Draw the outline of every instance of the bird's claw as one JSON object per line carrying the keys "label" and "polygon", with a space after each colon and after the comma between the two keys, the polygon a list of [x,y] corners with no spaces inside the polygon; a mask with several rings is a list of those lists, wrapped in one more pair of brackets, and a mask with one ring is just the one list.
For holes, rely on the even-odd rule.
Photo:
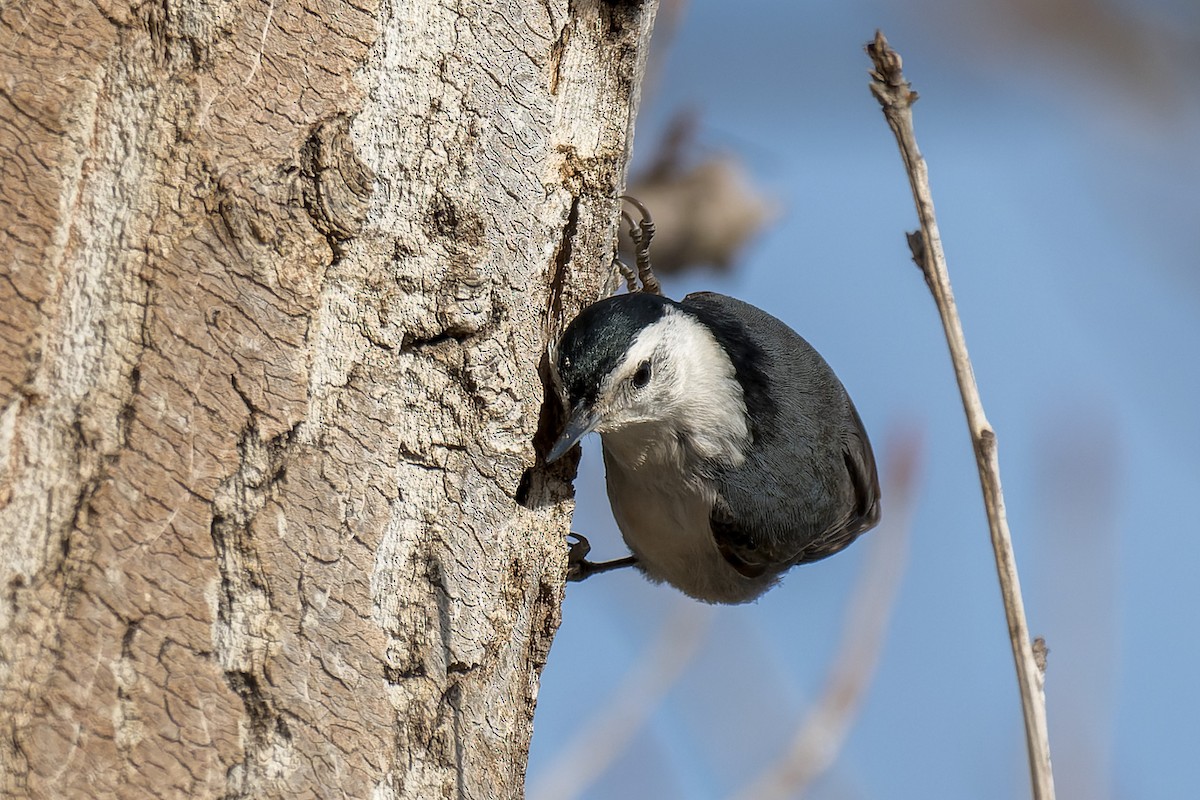
{"label": "bird's claw", "polygon": [[590,543],[587,538],[579,534],[572,532],[567,537],[574,540],[569,546],[568,557],[568,567],[566,580],[570,582],[578,582],[596,574],[634,565],[637,557],[633,556],[602,562],[591,562],[586,559],[591,549]]}

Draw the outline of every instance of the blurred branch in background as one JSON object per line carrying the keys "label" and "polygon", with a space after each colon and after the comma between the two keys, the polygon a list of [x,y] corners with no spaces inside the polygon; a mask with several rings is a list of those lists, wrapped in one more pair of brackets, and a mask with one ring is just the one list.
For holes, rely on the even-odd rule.
{"label": "blurred branch in background", "polygon": [[[630,176],[625,192],[649,208],[657,228],[653,256],[654,271],[661,276],[706,266],[723,271],[732,268],[745,245],[779,216],[777,206],[754,185],[740,157],[730,153],[698,155],[696,142],[699,119],[697,112],[686,110],[675,113],[655,151],[648,156],[649,166]],[[688,11],[688,0],[660,0],[655,26],[655,45],[651,53],[643,88],[643,111],[652,104],[667,52]],[[631,264],[632,244],[623,228],[618,234],[622,256]]]}
{"label": "blurred branch in background", "polygon": [[[657,230],[653,251],[653,261],[656,273],[663,275],[703,266],[726,270],[733,266],[745,245],[778,216],[776,204],[754,187],[741,160],[730,154],[709,154],[698,160],[693,154],[698,120],[695,112],[681,112],[674,117],[648,167],[630,179],[626,192],[647,206],[653,215]],[[630,253],[630,243],[622,234],[622,252]]]}
{"label": "blurred branch in background", "polygon": [[582,722],[576,734],[566,742],[543,772],[533,780],[526,796],[532,800],[570,800],[580,795],[604,773],[658,708],[666,695],[698,651],[712,620],[712,608],[681,596],[646,650],[610,697],[598,701],[587,697],[587,687],[581,687],[577,702]]}
{"label": "blurred branch in background", "polygon": [[769,800],[803,795],[808,787],[834,764],[874,677],[906,564],[924,438],[914,433],[891,433],[886,448],[883,497],[886,504],[880,527],[869,535],[868,554],[848,608],[839,649],[828,667],[823,691],[814,706],[802,720],[781,757],[736,796],[742,800]]}
{"label": "blurred branch in background", "polygon": [[1053,800],[1055,793],[1051,764],[1044,687],[1044,665],[1037,664],[1029,634],[1001,484],[995,431],[986,418],[954,299],[932,199],[927,165],[916,143],[912,107],[918,97],[903,74],[901,56],[891,48],[881,31],[877,31],[875,39],[865,47],[873,63],[871,88],[898,143],[906,169],[920,223],[920,230],[907,235],[914,262],[921,268],[940,315],[954,367],[973,444],[1013,654],[1023,710],[1033,796],[1038,800]]}

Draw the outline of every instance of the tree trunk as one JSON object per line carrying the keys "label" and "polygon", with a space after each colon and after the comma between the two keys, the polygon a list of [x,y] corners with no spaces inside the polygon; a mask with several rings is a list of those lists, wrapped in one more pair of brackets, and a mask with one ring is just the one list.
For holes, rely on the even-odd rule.
{"label": "tree trunk", "polygon": [[566,472],[543,471],[538,455],[556,423],[543,387],[545,345],[565,320],[604,288],[654,3],[619,0],[363,0],[151,0],[139,3],[26,0],[0,10],[0,723],[0,795],[7,797],[207,797],[500,798],[520,795],[540,670],[558,624],[570,506]]}

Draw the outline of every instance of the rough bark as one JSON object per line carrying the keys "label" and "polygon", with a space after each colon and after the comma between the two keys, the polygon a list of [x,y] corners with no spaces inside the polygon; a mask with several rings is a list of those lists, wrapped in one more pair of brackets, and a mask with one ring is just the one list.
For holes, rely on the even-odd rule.
{"label": "rough bark", "polygon": [[0,9],[0,670],[0,795],[20,797],[507,797],[520,795],[539,673],[558,623],[570,502],[564,473],[544,472],[536,454],[556,422],[541,381],[546,340],[610,278],[607,266],[654,4],[597,0],[424,0],[96,1],[26,0]]}

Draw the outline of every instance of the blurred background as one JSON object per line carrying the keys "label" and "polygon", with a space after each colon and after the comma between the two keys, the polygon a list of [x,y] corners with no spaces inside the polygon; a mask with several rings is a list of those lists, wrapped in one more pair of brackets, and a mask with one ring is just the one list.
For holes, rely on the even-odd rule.
{"label": "blurred background", "polygon": [[[1193,0],[845,0],[838,2],[663,0],[639,123],[632,193],[648,204],[660,228],[654,252],[667,295],[710,289],[744,298],[788,322],[823,354],[845,383],[872,435],[884,485],[884,525],[835,558],[793,570],[780,586],[749,607],[705,607],[628,569],[568,586],[563,622],[543,676],[527,778],[534,798],[702,798],[798,796],[817,798],[1020,798],[1029,794],[1019,697],[970,442],[938,316],[903,236],[918,225],[896,144],[868,87],[866,43],[880,27],[905,60],[905,73],[922,97],[915,107],[918,140],[927,160],[954,287],[987,413],[999,437],[1001,467],[1031,631],[1046,638],[1048,713],[1059,798],[1200,798],[1200,537],[1194,510],[1200,495],[1200,263],[1200,5]],[[574,529],[590,537],[596,561],[627,554],[607,507],[598,437],[585,440]],[[790,747],[796,774],[775,780]]]}

